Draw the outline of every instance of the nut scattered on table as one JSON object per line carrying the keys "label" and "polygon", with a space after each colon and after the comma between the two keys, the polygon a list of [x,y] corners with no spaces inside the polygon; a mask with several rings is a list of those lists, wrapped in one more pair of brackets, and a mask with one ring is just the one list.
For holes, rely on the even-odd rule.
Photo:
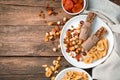
{"label": "nut scattered on table", "polygon": [[58,72],[59,66],[60,68],[60,63],[61,57],[59,55],[59,58],[58,56],[56,60],[53,60],[53,65],[48,66],[47,64],[42,65],[43,68],[45,68],[45,76],[47,77],[51,77],[51,80],[54,80],[55,78],[55,76],[52,76],[53,74],[56,75]]}
{"label": "nut scattered on table", "polygon": [[47,67],[47,64],[45,64],[43,65],[41,66],[45,68]]}
{"label": "nut scattered on table", "polygon": [[53,48],[53,51],[56,52],[58,50],[55,48]]}
{"label": "nut scattered on table", "polygon": [[51,26],[55,23],[53,22],[48,22],[48,25]]}
{"label": "nut scattered on table", "polygon": [[63,17],[63,21],[66,22],[67,20],[67,18],[65,17]]}
{"label": "nut scattered on table", "polygon": [[59,43],[58,48],[59,50],[61,47]]}

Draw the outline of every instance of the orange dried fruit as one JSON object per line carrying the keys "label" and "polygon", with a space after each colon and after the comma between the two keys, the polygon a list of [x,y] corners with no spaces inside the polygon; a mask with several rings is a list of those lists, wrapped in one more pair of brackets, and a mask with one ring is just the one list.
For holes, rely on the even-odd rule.
{"label": "orange dried fruit", "polygon": [[80,61],[81,55],[82,54],[77,54],[76,56],[76,60],[79,61]]}
{"label": "orange dried fruit", "polygon": [[83,3],[85,1],[81,0],[77,0],[80,2],[78,3]]}
{"label": "orange dried fruit", "polygon": [[81,11],[83,7],[82,6],[80,3],[76,3],[78,4],[75,4],[72,10],[72,12],[76,13],[77,12]]}
{"label": "orange dried fruit", "polygon": [[79,0],[73,0],[73,1],[75,4],[78,3]]}
{"label": "orange dried fruit", "polygon": [[73,7],[74,6],[72,0],[66,0],[65,3],[64,8],[66,9],[64,10],[70,11],[71,11],[71,10]]}
{"label": "orange dried fruit", "polygon": [[65,5],[66,1],[67,0],[62,0],[63,5]]}

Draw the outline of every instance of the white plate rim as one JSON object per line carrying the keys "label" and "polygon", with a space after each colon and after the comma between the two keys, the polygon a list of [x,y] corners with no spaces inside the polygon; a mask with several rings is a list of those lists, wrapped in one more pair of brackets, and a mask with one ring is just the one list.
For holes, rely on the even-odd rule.
{"label": "white plate rim", "polygon": [[86,15],[79,15],[74,17],[73,16],[70,20],[69,19],[63,27],[62,32],[61,30],[60,40],[60,44],[62,53],[65,59],[71,64],[76,67],[81,68],[87,69],[90,68],[94,67],[104,62],[110,55],[113,49],[114,45],[114,38],[113,33],[111,29],[101,18],[97,16],[97,18],[101,20],[107,27],[108,29],[109,27],[109,31],[110,31],[112,35],[111,34],[113,41],[112,39],[113,43],[111,49],[109,52],[109,56],[108,54],[104,57],[107,57],[96,65],[91,65],[83,67],[84,66],[77,66],[71,63],[67,58],[64,53],[62,45],[62,41],[61,38],[62,40],[64,30],[66,27],[65,28],[66,24],[67,24],[74,19],[74,18],[84,16],[88,16]]}

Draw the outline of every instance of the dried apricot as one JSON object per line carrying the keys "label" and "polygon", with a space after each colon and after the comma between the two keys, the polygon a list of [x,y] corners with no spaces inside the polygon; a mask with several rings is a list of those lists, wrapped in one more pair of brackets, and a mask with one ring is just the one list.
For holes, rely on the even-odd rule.
{"label": "dried apricot", "polygon": [[76,3],[78,4],[75,4],[72,10],[72,12],[77,13],[75,12],[80,12],[78,11],[82,10],[82,5],[80,3]]}
{"label": "dried apricot", "polygon": [[78,3],[79,0],[73,0],[73,1],[75,4]]}
{"label": "dried apricot", "polygon": [[80,2],[78,3],[83,3],[85,1],[81,0],[77,0]]}
{"label": "dried apricot", "polygon": [[72,0],[66,0],[64,7],[66,9],[64,10],[71,11],[72,7],[73,9],[73,4]]}
{"label": "dried apricot", "polygon": [[67,0],[62,0],[63,5],[65,5],[66,1]]}

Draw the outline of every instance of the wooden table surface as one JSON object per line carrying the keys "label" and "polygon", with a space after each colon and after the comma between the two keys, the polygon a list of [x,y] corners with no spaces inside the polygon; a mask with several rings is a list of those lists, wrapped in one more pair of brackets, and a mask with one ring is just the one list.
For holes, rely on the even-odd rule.
{"label": "wooden table surface", "polygon": [[[41,64],[46,64],[51,65],[53,60],[57,58],[57,56],[62,56],[61,52],[60,50],[56,52],[56,53],[52,51],[52,48],[56,46],[59,42],[57,40],[56,44],[54,44],[50,42],[45,42],[44,39],[45,33],[49,31],[54,27],[52,26],[48,26],[46,22],[47,21],[56,21],[61,20],[64,16],[69,17],[71,17],[62,10],[60,3],[61,0],[54,0],[56,1],[50,0],[0,0],[0,80],[49,80],[49,78],[46,78],[44,75],[44,68],[42,68]],[[46,5],[49,4],[50,4],[51,7],[55,7],[55,11],[58,12],[59,12],[57,16],[48,16],[46,10]],[[67,67],[72,66],[62,57],[61,65],[61,70]],[[41,9],[45,14],[45,19],[44,19],[39,16]],[[120,5],[120,0],[111,0],[118,4]],[[91,69],[86,70],[91,74]]]}

